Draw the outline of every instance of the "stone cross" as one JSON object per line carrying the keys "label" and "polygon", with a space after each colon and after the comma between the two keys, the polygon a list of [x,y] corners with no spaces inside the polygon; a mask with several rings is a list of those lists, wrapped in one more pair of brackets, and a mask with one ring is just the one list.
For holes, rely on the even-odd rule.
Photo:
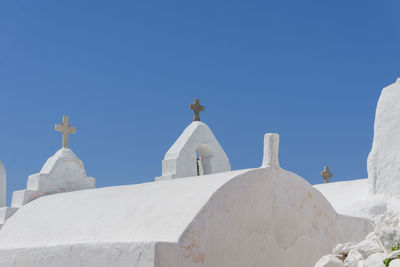
{"label": "stone cross", "polygon": [[69,125],[69,117],[67,116],[63,116],[63,121],[61,125],[55,125],[55,130],[61,132],[62,134],[62,146],[63,148],[67,148],[68,146],[68,138],[69,134],[75,134],[76,132],[76,128]]}
{"label": "stone cross", "polygon": [[196,98],[194,104],[190,104],[189,108],[193,110],[195,114],[193,120],[194,121],[200,121],[199,112],[200,114],[200,112],[205,110],[204,106],[201,106],[199,103],[199,99]]}
{"label": "stone cross", "polygon": [[328,167],[329,166],[324,166],[324,169],[322,173],[321,171],[321,175],[324,179],[325,183],[329,183],[329,179],[333,176]]}

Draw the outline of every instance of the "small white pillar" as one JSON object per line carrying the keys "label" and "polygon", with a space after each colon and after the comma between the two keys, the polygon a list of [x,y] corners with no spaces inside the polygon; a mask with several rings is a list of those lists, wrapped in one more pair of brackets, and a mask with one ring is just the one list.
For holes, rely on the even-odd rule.
{"label": "small white pillar", "polygon": [[6,205],[6,173],[5,168],[2,162],[0,160],[0,207],[5,207]]}
{"label": "small white pillar", "polygon": [[278,156],[279,148],[279,134],[273,133],[266,133],[264,137],[264,149],[263,162],[261,167],[266,168],[279,168],[279,160]]}

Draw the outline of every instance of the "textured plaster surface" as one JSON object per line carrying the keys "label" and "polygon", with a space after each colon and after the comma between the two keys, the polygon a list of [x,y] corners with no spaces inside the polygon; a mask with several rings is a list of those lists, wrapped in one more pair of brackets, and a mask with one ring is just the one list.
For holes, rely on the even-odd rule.
{"label": "textured plaster surface", "polygon": [[278,169],[261,169],[249,171],[230,180],[213,195],[211,201],[207,203],[181,236],[178,244],[165,244],[161,243],[156,245],[156,266],[288,266],[307,267],[313,265],[325,251],[329,251],[341,240],[360,240],[372,229],[372,225],[366,220],[357,218],[338,215],[322,195],[300,177],[289,172]]}
{"label": "textured plaster surface", "polygon": [[331,183],[327,184],[314,185],[314,187],[322,193],[329,201],[338,213],[352,216],[363,217],[375,220],[379,216],[389,211],[396,211],[400,212],[400,196],[393,197],[382,194],[375,194],[371,195],[369,191],[369,186],[368,179],[358,179],[360,180],[355,180]]}
{"label": "textured plaster surface", "polygon": [[154,267],[154,244],[150,243],[105,243],[98,242],[94,243],[81,243],[77,244],[61,245],[46,247],[25,248],[6,250],[0,250],[0,265],[3,267],[70,267],[76,266],[83,267],[126,267],[130,266],[145,267]]}
{"label": "textured plaster surface", "polygon": [[[82,162],[69,148],[62,148],[46,161],[40,172],[29,176],[27,183],[27,189],[15,191],[13,193],[11,207],[0,208],[0,228],[4,223],[4,222],[20,208],[31,201],[45,195],[68,192],[78,190],[95,188],[95,178],[86,176],[86,172]],[[0,165],[0,176],[2,171]]]}
{"label": "textured plaster surface", "polygon": [[197,159],[196,150],[200,157],[202,166],[201,167],[205,174],[211,174],[220,172],[229,171],[231,167],[228,158],[219,143],[210,129],[205,123],[198,121],[194,121],[188,126],[167,152],[162,163],[162,176],[155,179],[158,180],[162,180],[186,177],[197,176]]}
{"label": "textured plaster surface", "polygon": [[41,197],[24,206],[6,222],[0,232],[0,266],[106,266],[216,266],[220,267],[249,266],[312,266],[321,256],[330,252],[337,243],[362,240],[372,228],[368,220],[346,217],[337,214],[327,200],[307,182],[297,175],[278,168],[259,168],[167,181],[78,191]]}
{"label": "textured plaster surface", "polygon": [[53,193],[66,192],[84,189],[90,189],[95,187],[95,179],[92,177],[87,177],[82,161],[68,148],[62,148],[46,161],[40,172],[40,173],[32,175],[28,178],[27,189],[30,190],[37,190],[48,193]]}
{"label": "textured plaster surface", "polygon": [[367,179],[360,179],[356,180],[337,182],[327,183],[315,185],[313,186],[322,193],[336,210],[339,213],[350,215],[353,215],[353,211],[349,210],[349,206],[364,201],[369,197],[368,184]]}
{"label": "textured plaster surface", "polygon": [[382,194],[392,196],[400,195],[400,143],[399,139],[400,133],[400,79],[397,79],[397,81],[389,86],[383,89],[377,105],[374,128],[374,136],[372,148],[368,158],[368,175],[370,190],[371,193],[376,194]]}
{"label": "textured plaster surface", "polygon": [[67,192],[78,190],[95,188],[95,178],[86,176],[86,172],[82,162],[69,148],[62,148],[46,161],[40,172],[29,176],[27,183],[27,189],[13,192],[12,207],[21,207],[31,201],[44,195]]}

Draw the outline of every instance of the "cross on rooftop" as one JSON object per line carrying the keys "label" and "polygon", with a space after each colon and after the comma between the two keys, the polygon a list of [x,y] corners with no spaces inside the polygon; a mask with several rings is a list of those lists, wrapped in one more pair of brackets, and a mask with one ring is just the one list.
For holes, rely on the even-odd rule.
{"label": "cross on rooftop", "polygon": [[322,173],[321,171],[321,175],[324,179],[325,183],[329,183],[330,178],[332,178],[332,176],[333,176],[328,167],[329,166],[324,166],[324,169]]}
{"label": "cross on rooftop", "polygon": [[193,110],[195,115],[194,116],[193,121],[200,121],[199,112],[200,114],[200,112],[205,110],[204,106],[201,106],[199,103],[199,99],[196,98],[194,104],[190,104],[189,108]]}
{"label": "cross on rooftop", "polygon": [[75,134],[76,132],[76,128],[69,125],[69,117],[67,116],[63,116],[63,121],[61,125],[55,125],[55,130],[61,132],[62,134],[62,146],[63,148],[67,148],[68,146],[68,138],[69,134]]}

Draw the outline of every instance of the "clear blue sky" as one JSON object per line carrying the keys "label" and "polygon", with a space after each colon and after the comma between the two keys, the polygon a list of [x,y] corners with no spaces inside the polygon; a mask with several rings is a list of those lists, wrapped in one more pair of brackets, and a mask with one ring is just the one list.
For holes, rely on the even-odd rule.
{"label": "clear blue sky", "polygon": [[88,175],[96,177],[98,187],[146,182],[161,174],[161,161],[166,151],[192,119],[193,115],[188,106],[196,96],[207,109],[200,116],[211,128],[229,157],[233,169],[257,167],[262,163],[263,134],[276,131],[281,135],[280,156],[281,166],[300,175],[313,184],[322,182],[319,172],[327,164],[334,174],[333,181],[367,177],[366,159],[372,143],[375,108],[381,89],[394,81],[400,74],[400,2],[368,0],[304,1],[48,1],[0,1],[0,158],[5,164],[8,175],[8,202],[13,191],[25,188],[28,175],[38,172],[46,160],[61,147],[61,135],[53,130],[55,123],[60,123],[63,114],[69,115],[71,124],[77,128],[77,134],[70,137],[70,147],[83,160]]}

